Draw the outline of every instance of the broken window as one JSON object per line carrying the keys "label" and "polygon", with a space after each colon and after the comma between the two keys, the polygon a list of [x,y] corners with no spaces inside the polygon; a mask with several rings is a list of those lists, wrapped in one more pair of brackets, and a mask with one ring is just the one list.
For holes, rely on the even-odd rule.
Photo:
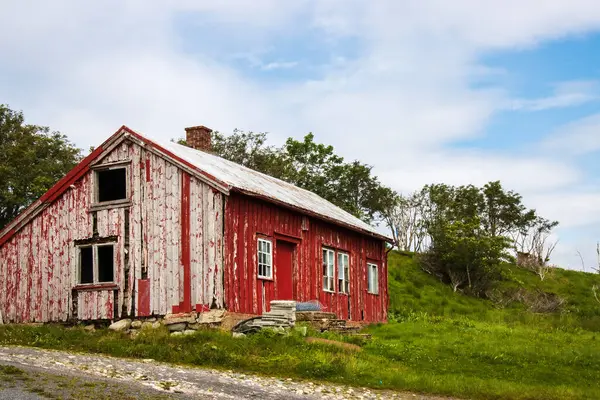
{"label": "broken window", "polygon": [[323,249],[323,291],[334,292],[335,289],[334,284],[335,256],[335,251],[328,249]]}
{"label": "broken window", "polygon": [[114,243],[112,244],[102,244],[87,246],[83,246],[79,248],[79,284],[89,284],[110,283],[114,282]]}
{"label": "broken window", "polygon": [[272,242],[268,240],[262,239],[258,239],[258,277],[266,279],[272,279]]}
{"label": "broken window", "polygon": [[368,291],[368,292],[372,294],[378,294],[379,292],[378,269],[378,268],[377,264],[369,263],[367,265]]}
{"label": "broken window", "polygon": [[96,171],[97,197],[97,201],[98,203],[122,200],[127,200],[127,170],[124,166],[119,168],[105,169]]}
{"label": "broken window", "polygon": [[111,245],[103,245],[97,247],[98,273],[98,282],[112,282],[114,279],[114,247],[111,243]]}
{"label": "broken window", "polygon": [[80,250],[80,284],[88,284],[93,283],[93,258],[93,247],[81,247]]}

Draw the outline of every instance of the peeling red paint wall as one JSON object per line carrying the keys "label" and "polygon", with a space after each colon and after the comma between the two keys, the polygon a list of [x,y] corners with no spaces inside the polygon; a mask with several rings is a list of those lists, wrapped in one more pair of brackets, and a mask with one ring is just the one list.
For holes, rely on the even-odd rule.
{"label": "peeling red paint wall", "polygon": [[[305,217],[300,214],[248,196],[232,194],[227,198],[225,225],[225,278],[226,308],[232,312],[260,314],[271,300],[277,299],[277,267],[274,262],[273,280],[257,279],[257,242],[259,237],[272,238],[276,258],[278,238],[296,244],[294,272],[294,290],[296,301],[318,300],[341,318],[368,322],[383,321],[387,320],[387,266],[384,242],[319,220]],[[348,253],[350,257],[350,294],[328,293],[322,290],[322,250],[323,246]],[[367,294],[367,260],[379,265],[379,295]],[[335,274],[337,290],[337,268]]]}
{"label": "peeling red paint wall", "polygon": [[[95,160],[99,164],[129,161],[129,189],[131,205],[125,207],[90,211],[94,184],[93,173],[89,168],[63,193],[54,199],[47,207],[0,246],[0,310],[7,322],[65,321],[70,318],[85,319],[109,319],[138,314],[141,305],[143,314],[165,315],[183,300],[183,266],[181,262],[181,219],[184,214],[190,221],[191,307],[207,304],[222,307],[222,221],[223,195],[192,176],[189,183],[190,198],[188,206],[182,209],[181,194],[183,171],[157,154],[130,141],[126,140]],[[74,241],[93,237],[93,214],[96,215],[98,237],[116,236],[114,286],[77,290],[78,249]],[[139,279],[147,281],[149,297],[140,297]]]}

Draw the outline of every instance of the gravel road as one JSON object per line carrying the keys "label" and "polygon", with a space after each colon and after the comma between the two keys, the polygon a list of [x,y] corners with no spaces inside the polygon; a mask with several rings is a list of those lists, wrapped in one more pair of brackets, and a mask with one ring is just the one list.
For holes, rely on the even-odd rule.
{"label": "gravel road", "polygon": [[160,363],[153,360],[134,360],[114,358],[106,356],[64,352],[21,347],[0,347],[0,399],[76,398],[80,399],[91,398],[160,399],[189,399],[193,398],[212,399],[345,399],[403,399],[444,400],[450,399],[414,394],[371,390],[367,389],[266,377],[223,371],[186,367]]}

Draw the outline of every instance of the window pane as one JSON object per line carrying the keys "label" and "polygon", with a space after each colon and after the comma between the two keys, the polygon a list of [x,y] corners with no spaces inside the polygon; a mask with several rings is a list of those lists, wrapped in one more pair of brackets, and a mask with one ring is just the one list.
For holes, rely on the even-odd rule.
{"label": "window pane", "polygon": [[338,254],[338,278],[342,280],[344,279],[344,275],[345,271],[344,269],[344,265],[343,258],[344,260],[343,254]]}
{"label": "window pane", "polygon": [[109,245],[107,246],[98,246],[97,253],[98,251],[98,282],[113,282],[114,278],[114,245]]}
{"label": "window pane", "polygon": [[86,247],[84,248],[80,248],[80,283],[83,284],[93,283],[93,247]]}
{"label": "window pane", "polygon": [[97,185],[98,201],[101,202],[127,199],[126,180],[126,168],[119,168],[115,169],[97,171]]}
{"label": "window pane", "polygon": [[374,266],[374,281],[373,283],[374,293],[378,293],[378,271],[377,266]]}

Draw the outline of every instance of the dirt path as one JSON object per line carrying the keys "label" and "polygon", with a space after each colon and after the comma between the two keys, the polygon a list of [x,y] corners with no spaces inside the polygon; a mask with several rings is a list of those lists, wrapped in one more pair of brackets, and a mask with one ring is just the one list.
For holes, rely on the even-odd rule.
{"label": "dirt path", "polygon": [[[229,372],[169,365],[151,360],[137,360],[121,359],[106,356],[63,352],[21,347],[0,347],[0,365],[8,365],[24,371],[29,374],[54,377],[58,376],[69,377],[73,380],[90,380],[103,385],[101,391],[95,390],[96,395],[118,389],[124,390],[122,396],[133,399],[144,398],[192,398],[215,399],[299,399],[316,398],[339,399],[409,399],[442,400],[442,398],[405,393],[387,392],[377,392],[367,389],[281,379]],[[85,382],[71,386],[97,388],[93,382]],[[53,389],[64,388],[65,384],[59,385],[49,377]],[[18,390],[20,386],[13,386],[3,390]],[[34,381],[39,382],[43,380],[38,376]],[[0,385],[0,399],[3,397]]]}

